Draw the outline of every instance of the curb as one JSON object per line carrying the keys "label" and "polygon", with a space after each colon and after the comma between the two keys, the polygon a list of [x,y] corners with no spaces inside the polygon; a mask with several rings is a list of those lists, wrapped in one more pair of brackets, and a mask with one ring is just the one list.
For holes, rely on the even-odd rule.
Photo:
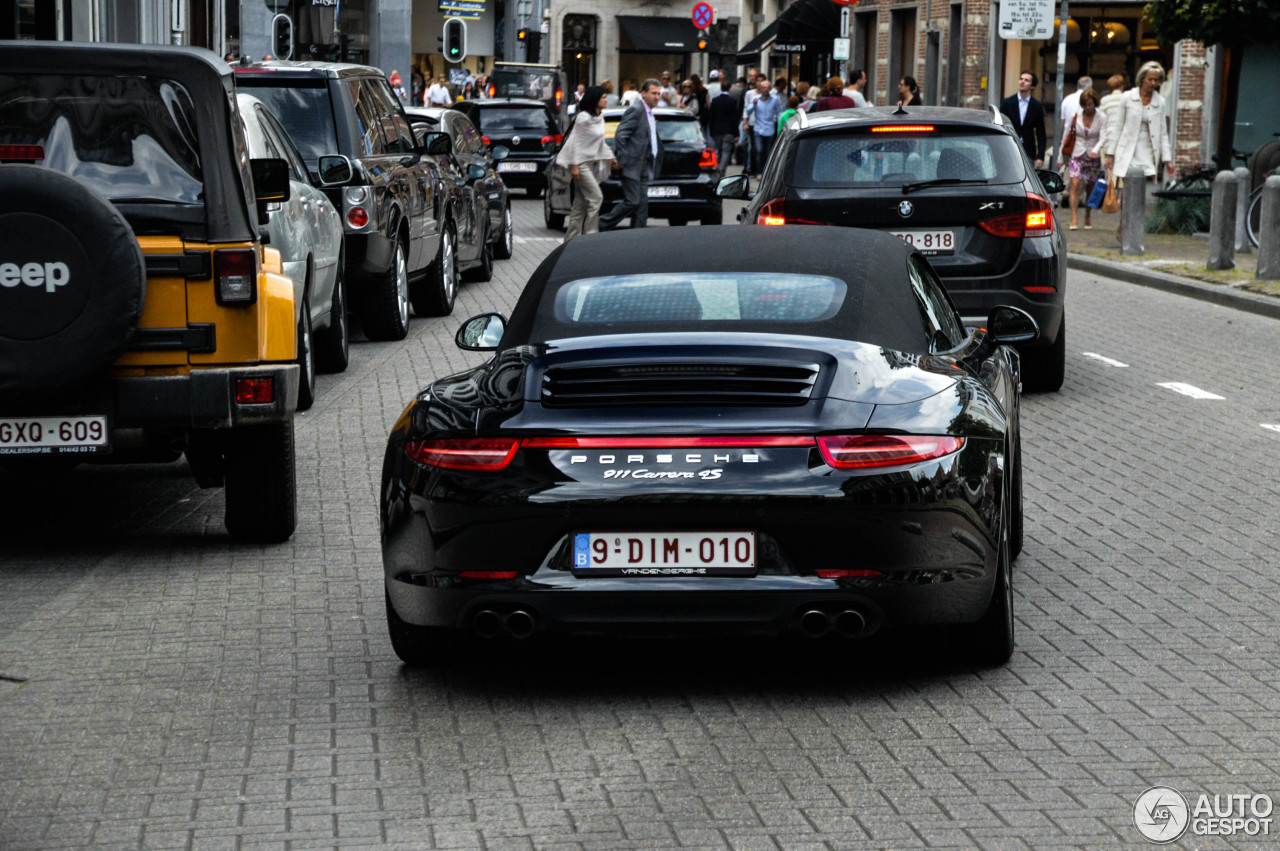
{"label": "curb", "polygon": [[1273,297],[1181,277],[1124,263],[1100,259],[1080,254],[1068,253],[1068,267],[1073,270],[1095,274],[1168,292],[1275,319],[1280,319],[1280,298]]}

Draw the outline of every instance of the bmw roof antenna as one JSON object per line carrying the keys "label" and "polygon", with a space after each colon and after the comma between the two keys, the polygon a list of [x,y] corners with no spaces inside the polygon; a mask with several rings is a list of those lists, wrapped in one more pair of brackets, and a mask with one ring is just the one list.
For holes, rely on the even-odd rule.
{"label": "bmw roof antenna", "polygon": [[893,114],[894,116],[901,115],[906,115],[908,114],[906,110],[902,101],[899,101],[898,108]]}

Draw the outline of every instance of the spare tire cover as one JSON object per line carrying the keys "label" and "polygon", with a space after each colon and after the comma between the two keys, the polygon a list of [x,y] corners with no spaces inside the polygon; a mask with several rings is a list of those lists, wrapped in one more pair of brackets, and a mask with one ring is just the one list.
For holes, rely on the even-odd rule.
{"label": "spare tire cover", "polygon": [[132,230],[120,212],[103,196],[65,174],[32,165],[0,165],[0,391],[36,391],[75,386],[99,375],[117,359],[136,329],[145,301],[146,275],[144,259]]}

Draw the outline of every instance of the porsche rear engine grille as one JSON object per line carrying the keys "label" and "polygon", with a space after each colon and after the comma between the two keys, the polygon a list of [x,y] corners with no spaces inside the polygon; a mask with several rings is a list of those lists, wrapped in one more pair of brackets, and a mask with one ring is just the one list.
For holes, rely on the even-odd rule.
{"label": "porsche rear engine grille", "polygon": [[819,372],[818,364],[739,364],[657,363],[639,365],[556,367],[548,369],[542,379],[541,398],[544,405],[550,407],[594,407],[650,405],[695,406],[800,406],[809,399]]}

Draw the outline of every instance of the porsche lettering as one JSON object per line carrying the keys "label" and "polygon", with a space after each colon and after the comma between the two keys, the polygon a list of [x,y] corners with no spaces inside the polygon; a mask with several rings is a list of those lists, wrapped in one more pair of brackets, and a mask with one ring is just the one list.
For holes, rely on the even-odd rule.
{"label": "porsche lettering", "polygon": [[642,454],[628,454],[621,461],[619,456],[611,455],[601,455],[593,459],[586,455],[571,455],[570,465],[589,463],[607,464],[612,465],[621,463],[630,464],[662,464],[681,463],[698,464],[706,462],[717,464],[727,464],[736,460],[742,463],[760,463],[761,456],[757,453],[745,453],[736,459],[730,454],[720,454],[688,453],[680,457],[670,453],[661,453],[649,456]]}

